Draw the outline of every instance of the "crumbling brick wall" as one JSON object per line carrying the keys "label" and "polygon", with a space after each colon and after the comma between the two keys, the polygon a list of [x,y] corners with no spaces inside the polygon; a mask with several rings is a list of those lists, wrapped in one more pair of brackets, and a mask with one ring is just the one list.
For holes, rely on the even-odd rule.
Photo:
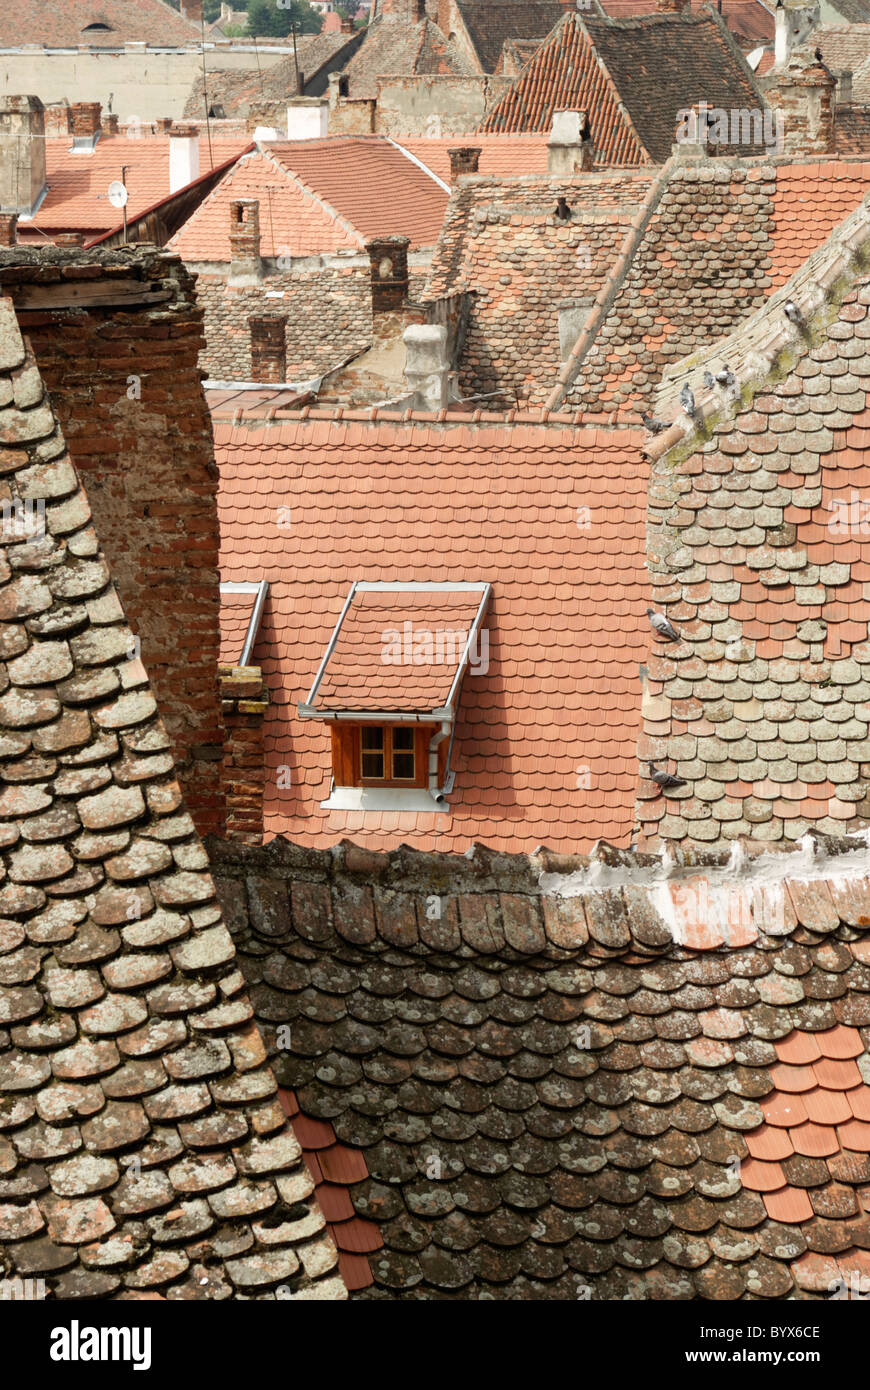
{"label": "crumbling brick wall", "polygon": [[161,705],[187,802],[201,833],[221,832],[226,818],[220,768],[223,734],[217,672],[219,644],[219,533],[216,504],[217,476],[209,417],[201,387],[198,360],[205,341],[191,276],[177,257],[149,248],[102,251],[14,248],[0,253],[0,285],[14,302],[23,333],[30,339],[72,457],[84,481],[96,524]]}

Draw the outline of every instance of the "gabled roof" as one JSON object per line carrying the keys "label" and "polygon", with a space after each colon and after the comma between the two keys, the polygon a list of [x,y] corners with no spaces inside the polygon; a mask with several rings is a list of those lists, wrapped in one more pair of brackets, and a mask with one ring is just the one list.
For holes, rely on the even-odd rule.
{"label": "gabled roof", "polygon": [[663,164],[671,152],[680,113],[703,100],[714,109],[763,109],[764,105],[743,59],[723,25],[709,12],[696,16],[689,14],[659,14],[617,21],[591,15],[566,14],[510,90],[482,124],[481,130],[549,131],[556,109],[584,109],[589,119],[597,162],[635,164],[650,160]]}
{"label": "gabled roof", "polygon": [[600,165],[638,165],[648,162],[649,156],[627,112],[619,90],[600,61],[582,24],[569,13],[540,47],[515,83],[481,125],[483,132],[529,132],[548,133],[552,126],[554,111],[562,109],[584,110],[589,118],[596,162]]}
{"label": "gabled roof", "polygon": [[870,23],[857,23],[837,24],[825,23],[816,27],[811,36],[813,43],[821,50],[823,61],[833,74],[846,70],[851,71],[853,75],[870,54]]}
{"label": "gabled roof", "polygon": [[349,79],[349,93],[352,98],[373,98],[377,96],[377,79],[382,76],[425,74],[470,75],[475,71],[471,63],[452,40],[451,42],[429,18],[410,23],[404,15],[390,13],[373,19],[366,28],[364,40],[343,69]]}
{"label": "gabled roof", "polygon": [[484,71],[494,73],[506,39],[542,40],[565,14],[565,5],[559,0],[456,0],[456,4]]}
{"label": "gabled roof", "polygon": [[347,250],[362,250],[367,240],[378,235],[401,234],[410,236],[412,248],[435,244],[448,198],[437,180],[406,155],[386,136],[338,136],[306,141],[271,144],[244,158],[170,242],[172,247],[190,262],[229,261],[230,202],[242,198],[259,198],[262,256],[300,256]]}
{"label": "gabled roof", "polygon": [[[316,412],[266,428],[216,425],[216,447],[220,471],[221,571],[223,580],[268,578],[271,592],[252,659],[262,668],[271,701],[265,725],[266,766],[290,765],[293,785],[288,792],[266,777],[266,837],[284,833],[300,844],[328,846],[346,834],[360,834],[372,847],[400,844],[465,850],[474,839],[503,848],[587,844],[599,836],[628,837],[636,776],[635,746],[640,700],[638,666],[647,648],[644,548],[646,470],[637,457],[640,433],[573,430],[568,424],[433,423]],[[330,780],[329,732],[321,721],[296,717],[297,703],[306,699],[353,580],[490,582],[488,670],[465,677],[451,764],[457,775],[448,815],[363,816],[319,809]],[[293,504],[292,547],[272,519],[289,497]]]}
{"label": "gabled roof", "polygon": [[[0,12],[0,47],[13,48],[26,44],[42,44],[48,47],[74,48],[83,44],[98,47],[123,47],[125,42],[144,42],[155,45],[191,45],[200,39],[200,27],[181,17],[178,11],[162,0],[136,0],[134,5],[127,0],[64,0],[59,4],[49,4],[42,0],[8,0]],[[108,23],[111,29],[88,27]]]}
{"label": "gabled roof", "polygon": [[[122,168],[126,168],[124,178],[128,191],[127,217],[129,223],[170,196],[169,172],[170,136],[148,134],[139,138],[101,135],[92,154],[70,154],[71,137],[51,137],[46,140],[46,175],[48,191],[34,219],[19,224],[19,235],[24,239],[32,228],[50,234],[61,231],[78,230],[95,235],[109,231],[118,226],[120,214],[107,198],[109,185],[122,177]],[[204,133],[199,139],[200,177],[236,158],[252,144],[246,135],[213,137],[210,144]]]}
{"label": "gabled roof", "polygon": [[0,419],[8,508],[0,535],[0,633],[5,659],[0,714],[3,790],[0,796],[0,1065],[4,1123],[0,1141],[0,1263],[7,1277],[42,1278],[53,1299],[269,1297],[284,1285],[288,1297],[343,1298],[345,1293],[299,1145],[285,1119],[203,848],[182,799],[167,735],[105,557],[94,532],[88,501],[64,445],[32,355],[22,341],[10,300],[0,298],[0,367],[4,388]]}
{"label": "gabled roof", "polygon": [[460,693],[460,681],[468,654],[467,649],[480,628],[490,593],[488,584],[464,581],[441,583],[426,581],[406,582],[356,581],[351,588],[305,703],[306,713],[324,715],[362,712],[411,714],[453,718]]}

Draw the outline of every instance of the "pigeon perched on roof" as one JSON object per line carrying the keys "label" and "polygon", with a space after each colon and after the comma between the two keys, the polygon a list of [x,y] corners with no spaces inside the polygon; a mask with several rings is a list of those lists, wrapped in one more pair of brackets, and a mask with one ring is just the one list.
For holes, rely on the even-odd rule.
{"label": "pigeon perched on roof", "polygon": [[717,384],[725,388],[733,386],[736,382],[736,375],[725,365],[720,371],[715,374],[715,380]]}
{"label": "pigeon perched on roof", "polygon": [[706,389],[712,389],[715,385],[713,375],[708,371],[703,372],[703,384]]}
{"label": "pigeon perched on roof", "polygon": [[802,326],[804,322],[803,316],[799,308],[793,301],[789,300],[784,304],[783,311],[790,322],[798,326]]}
{"label": "pigeon perched on roof", "polygon": [[656,435],[660,433],[667,427],[665,422],[659,420],[646,414],[642,414],[641,419],[644,426],[651,434]]}
{"label": "pigeon perched on roof", "polygon": [[686,415],[693,417],[695,413],[695,399],[690,387],[686,383],[682,388],[679,395],[680,406]]}
{"label": "pigeon perched on roof", "polygon": [[675,788],[687,785],[686,779],[682,779],[670,773],[665,770],[656,768],[655,763],[649,762],[651,780],[655,782],[662,790],[671,788]]}
{"label": "pigeon perched on roof", "polygon": [[677,630],[664,615],[649,607],[646,612],[652,627],[657,634],[665,640],[674,641],[680,640],[680,635]]}

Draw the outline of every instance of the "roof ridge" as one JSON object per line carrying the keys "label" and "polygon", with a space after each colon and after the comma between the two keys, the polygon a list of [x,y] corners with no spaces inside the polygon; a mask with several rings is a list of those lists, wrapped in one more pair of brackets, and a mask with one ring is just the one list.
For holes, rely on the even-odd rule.
{"label": "roof ridge", "polygon": [[[702,353],[691,353],[668,370],[660,383],[658,401],[676,407],[677,388],[712,358],[726,360],[737,381],[730,400],[723,401],[721,392],[705,388],[697,397],[694,415],[676,414],[667,429],[648,441],[643,452],[651,459],[658,460],[676,446],[696,448],[713,426],[742,412],[778,368],[785,352],[798,350],[790,369],[810,351],[812,330],[819,326],[844,287],[857,275],[867,273],[860,259],[870,245],[870,193],[831,233],[827,240],[813,251],[804,263],[739,326]],[[791,300],[797,307],[798,321],[791,321],[784,315],[765,331],[770,319]]]}

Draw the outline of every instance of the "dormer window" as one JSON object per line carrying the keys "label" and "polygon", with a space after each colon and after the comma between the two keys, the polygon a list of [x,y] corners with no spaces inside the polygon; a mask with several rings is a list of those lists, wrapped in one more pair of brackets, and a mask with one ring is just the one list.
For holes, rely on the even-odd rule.
{"label": "dormer window", "polygon": [[481,627],[491,591],[488,583],[356,582],[350,591],[306,702],[299,706],[300,717],[321,719],[331,724],[332,774],[330,796],[322,805],[335,809],[445,811],[453,780],[448,761],[464,675],[486,674],[488,667],[488,633]]}

